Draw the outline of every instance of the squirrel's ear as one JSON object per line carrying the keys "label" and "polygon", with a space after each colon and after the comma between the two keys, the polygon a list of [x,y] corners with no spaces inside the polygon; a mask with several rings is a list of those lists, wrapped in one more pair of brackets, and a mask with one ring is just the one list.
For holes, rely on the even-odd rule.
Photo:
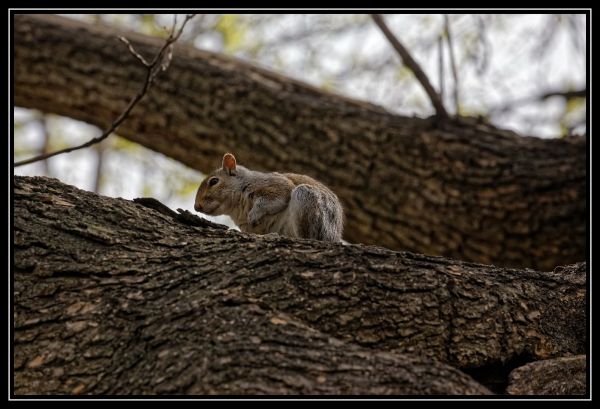
{"label": "squirrel's ear", "polygon": [[223,170],[225,170],[229,175],[234,176],[236,173],[236,160],[233,154],[227,153],[226,153],[223,158]]}

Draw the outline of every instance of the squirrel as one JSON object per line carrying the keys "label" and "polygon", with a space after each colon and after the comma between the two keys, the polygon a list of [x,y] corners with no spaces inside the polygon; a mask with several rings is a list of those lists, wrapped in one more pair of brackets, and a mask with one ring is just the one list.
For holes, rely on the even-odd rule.
{"label": "squirrel", "polygon": [[237,164],[233,154],[227,153],[223,156],[222,167],[214,171],[201,182],[196,195],[194,207],[196,211],[211,215],[229,215],[241,231],[262,234],[274,233],[295,238],[306,238],[334,242],[341,242],[343,229],[343,209],[337,196],[326,186],[310,177],[303,175],[290,173],[264,172],[253,171]]}

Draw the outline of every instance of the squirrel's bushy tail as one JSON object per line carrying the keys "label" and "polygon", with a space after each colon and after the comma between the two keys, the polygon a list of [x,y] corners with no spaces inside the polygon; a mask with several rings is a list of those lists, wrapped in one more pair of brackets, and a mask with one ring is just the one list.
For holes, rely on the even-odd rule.
{"label": "squirrel's bushy tail", "polygon": [[296,214],[296,229],[299,237],[327,241],[337,242],[341,241],[343,228],[343,210],[339,201],[333,193],[323,189],[319,189],[307,184],[300,184],[293,189],[291,193],[291,197],[289,206],[292,214]]}

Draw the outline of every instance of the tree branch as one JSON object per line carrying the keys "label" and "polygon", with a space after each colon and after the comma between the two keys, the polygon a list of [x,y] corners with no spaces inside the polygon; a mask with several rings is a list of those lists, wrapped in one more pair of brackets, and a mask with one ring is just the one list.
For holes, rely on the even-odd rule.
{"label": "tree branch", "polygon": [[[586,263],[581,263],[547,272],[501,268],[362,245],[346,245],[268,235],[261,236],[195,223],[193,214],[183,219],[148,198],[137,202],[161,211],[157,212],[127,200],[104,197],[63,184],[54,178],[14,177],[14,267],[16,388],[31,391],[37,377],[46,374],[42,388],[70,389],[64,381],[72,376],[93,393],[107,391],[154,392],[167,385],[182,394],[189,380],[199,392],[208,393],[210,381],[218,381],[220,371],[237,380],[242,372],[249,383],[229,385],[240,394],[265,383],[260,374],[270,370],[274,377],[308,376],[305,393],[321,391],[314,364],[327,380],[330,392],[342,390],[339,383],[329,383],[342,365],[352,365],[357,352],[364,355],[345,379],[353,393],[368,393],[385,383],[386,372],[409,371],[389,384],[397,385],[404,379],[405,385],[394,392],[426,393],[436,380],[433,375],[419,385],[412,382],[412,374],[429,367],[431,374],[450,369],[443,362],[463,371],[475,368],[507,374],[518,357],[519,365],[536,360],[586,352]],[[437,388],[465,391],[468,385],[457,371],[449,372]],[[286,382],[281,386],[286,393],[302,391],[304,383]],[[80,375],[97,367],[106,377]],[[212,386],[216,392],[228,390],[219,383]],[[428,364],[411,356],[431,358]],[[461,386],[448,384],[455,376]],[[379,359],[390,356],[387,366]],[[173,372],[161,373],[173,365]]]}
{"label": "tree branch", "polygon": [[[168,209],[161,214],[129,201],[98,196],[63,184],[56,179],[15,177],[15,229],[14,385],[16,394],[416,394],[489,394],[487,389],[451,365],[420,356],[374,350],[336,337],[278,308],[276,302],[264,301],[243,289],[248,285],[259,288],[271,282],[282,300],[294,294],[285,289],[285,276],[271,270],[289,262],[290,284],[302,285],[321,252],[334,251],[341,255],[347,247],[323,242],[293,241],[280,237],[247,235],[239,232],[177,223]],[[228,268],[235,257],[249,250],[255,254],[245,259],[245,267]],[[286,257],[272,257],[276,247],[283,251]],[[265,273],[256,280],[245,273]],[[323,268],[324,279],[334,271]],[[306,264],[301,270],[293,267],[295,263]],[[45,208],[44,214],[30,218]]]}
{"label": "tree branch", "polygon": [[447,118],[448,115],[438,94],[431,84],[428,78],[417,62],[412,57],[408,51],[391,31],[384,21],[382,16],[378,14],[371,14],[374,21],[400,56],[404,64],[410,68],[427,93],[436,111],[437,116],[441,118]]}
{"label": "tree branch", "polygon": [[580,90],[566,91],[558,90],[548,91],[542,94],[524,97],[512,101],[490,109],[488,114],[492,115],[509,111],[518,107],[518,106],[545,101],[553,97],[561,97],[568,101],[568,100],[576,98],[587,98],[587,88],[579,89]]}
{"label": "tree branch", "polygon": [[443,35],[439,35],[437,43],[438,53],[438,69],[439,81],[440,93],[439,91],[440,100],[443,101],[444,97],[444,66],[443,43]]}
{"label": "tree branch", "polygon": [[[436,120],[405,117],[393,114],[373,105],[337,95],[226,56],[185,46],[178,40],[176,59],[118,129],[118,134],[202,172],[211,172],[224,152],[233,148],[245,165],[256,170],[289,171],[315,177],[330,186],[343,202],[347,217],[345,236],[346,240],[497,265],[545,269],[586,259],[586,143],[551,139],[526,138],[479,121],[447,122],[442,129],[434,129]],[[154,55],[163,45],[164,39],[120,31],[112,27],[91,25],[57,16],[20,14],[14,17],[15,73],[14,104],[70,117],[104,128],[116,116],[115,107],[124,106],[121,95],[134,95],[140,84],[132,84],[129,78],[141,78],[146,69],[128,52],[114,53],[114,37],[124,35],[145,56]],[[95,67],[95,76],[88,76],[90,66]],[[65,62],[63,54],[74,56]],[[349,164],[332,167],[325,164]],[[397,58],[395,51],[387,56]]]}
{"label": "tree branch", "polygon": [[59,150],[54,152],[42,154],[32,158],[13,163],[13,167],[21,166],[62,154],[85,148],[100,142],[105,139],[118,128],[121,123],[126,119],[131,111],[144,96],[156,77],[158,73],[167,69],[172,58],[172,45],[180,36],[185,26],[189,20],[196,15],[187,15],[179,30],[175,32],[175,24],[172,30],[161,49],[155,56],[150,64],[138,53],[134,49],[127,39],[120,37],[120,40],[124,42],[128,47],[130,52],[147,68],[146,76],[143,85],[137,93],[131,100],[125,109],[100,136],[80,145]]}
{"label": "tree branch", "polygon": [[455,114],[459,115],[460,106],[459,103],[459,87],[458,76],[456,68],[452,38],[450,30],[449,19],[447,14],[444,14],[444,24],[446,37],[448,45],[451,67],[452,72],[453,76],[454,84],[453,94],[455,106]]}
{"label": "tree branch", "polygon": [[[49,153],[50,141],[50,135],[47,121],[46,114],[40,111],[38,122],[42,130],[43,146],[40,154],[43,155]],[[43,161],[44,174],[47,176],[52,176],[49,162],[46,160]]]}
{"label": "tree branch", "polygon": [[587,88],[573,91],[558,91],[548,92],[544,94],[539,97],[540,100],[544,100],[549,98],[558,96],[568,100],[575,98],[586,98],[587,94]]}

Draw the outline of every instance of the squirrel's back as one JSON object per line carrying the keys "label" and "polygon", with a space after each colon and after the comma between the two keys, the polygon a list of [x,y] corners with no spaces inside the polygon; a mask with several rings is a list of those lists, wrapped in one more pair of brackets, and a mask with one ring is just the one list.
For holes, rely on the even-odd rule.
{"label": "squirrel's back", "polygon": [[336,195],[328,188],[323,184],[305,175],[286,173],[283,175],[290,179],[295,186],[291,193],[290,202],[288,206],[288,212],[294,216],[296,228],[296,236],[301,237],[336,242],[341,241],[343,229],[343,209]]}

